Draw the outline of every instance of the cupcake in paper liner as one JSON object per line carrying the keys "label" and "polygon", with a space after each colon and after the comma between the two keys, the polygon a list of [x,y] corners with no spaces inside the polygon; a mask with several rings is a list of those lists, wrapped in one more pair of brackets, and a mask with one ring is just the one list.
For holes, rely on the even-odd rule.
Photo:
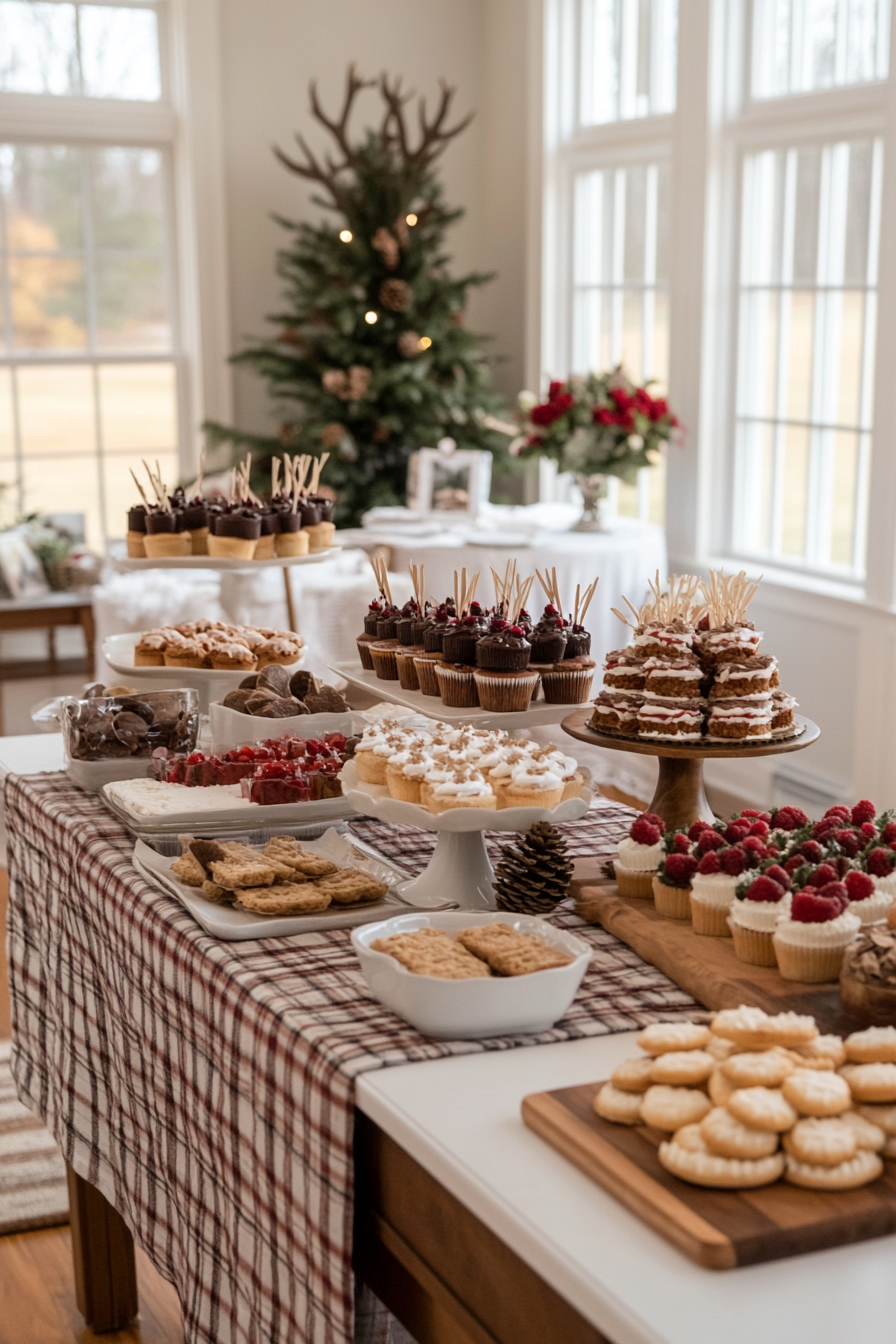
{"label": "cupcake in paper liner", "polygon": [[736,896],[730,908],[728,918],[736,958],[747,964],[773,967],[777,965],[773,936],[778,919],[790,911],[791,896],[786,887],[790,883],[789,875],[779,865],[774,865],[763,874],[740,884]]}
{"label": "cupcake in paper liner", "polygon": [[821,889],[808,886],[793,895],[789,914],[782,914],[777,921],[772,939],[780,972],[785,979],[806,983],[820,983],[838,979],[846,949],[853,942],[861,927],[860,917],[850,911],[848,891],[842,882],[828,882]]}
{"label": "cupcake in paper liner", "polygon": [[[738,888],[744,880],[744,875],[756,866],[755,853],[748,850],[742,840],[709,849],[703,836],[697,838],[697,847],[700,857],[691,883],[690,912],[695,932],[707,936],[728,937],[731,933],[727,919]],[[725,833],[731,836],[740,835],[742,830],[732,825]],[[714,838],[713,845],[719,845]]]}
{"label": "cupcake in paper liner", "polygon": [[628,835],[620,841],[613,862],[619,894],[624,897],[649,899],[652,894],[654,876],[663,857],[662,841],[666,823],[657,814],[643,813],[633,822]]}
{"label": "cupcake in paper liner", "polygon": [[656,909],[663,918],[685,921],[691,920],[690,884],[698,865],[697,857],[689,853],[674,852],[667,853],[652,881],[652,888]]}
{"label": "cupcake in paper liner", "polygon": [[860,918],[862,929],[873,926],[886,924],[888,911],[896,899],[896,894],[876,884],[872,876],[865,872],[853,871],[848,873],[844,879],[850,902],[849,909]]}

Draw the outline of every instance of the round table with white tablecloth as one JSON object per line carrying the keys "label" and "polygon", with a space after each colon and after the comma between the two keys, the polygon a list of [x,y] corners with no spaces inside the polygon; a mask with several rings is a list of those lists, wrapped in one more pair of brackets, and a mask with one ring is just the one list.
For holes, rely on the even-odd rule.
{"label": "round table with white tablecloth", "polygon": [[[592,635],[592,656],[601,664],[605,653],[627,642],[627,633],[610,609],[621,606],[622,593],[639,607],[647,591],[648,582],[658,571],[665,580],[667,563],[665,533],[654,525],[619,517],[609,524],[610,530],[603,533],[536,533],[528,544],[498,545],[485,532],[471,540],[472,533],[448,532],[418,539],[395,536],[390,540],[390,571],[404,575],[410,562],[425,565],[426,592],[440,600],[453,591],[453,572],[465,566],[468,574],[482,571],[477,595],[484,603],[494,601],[490,567],[503,576],[508,559],[516,558],[520,576],[556,567],[559,589],[567,610],[572,608],[577,583],[584,589],[597,574],[601,579],[584,623]],[[537,581],[529,605],[533,613],[540,612],[545,600]]]}

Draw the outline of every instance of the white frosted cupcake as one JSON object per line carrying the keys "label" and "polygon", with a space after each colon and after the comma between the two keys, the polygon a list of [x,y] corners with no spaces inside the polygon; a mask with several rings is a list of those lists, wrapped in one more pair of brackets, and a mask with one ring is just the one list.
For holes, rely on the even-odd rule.
{"label": "white frosted cupcake", "polygon": [[430,812],[437,813],[456,808],[484,808],[495,811],[497,803],[494,793],[485,777],[478,771],[469,767],[462,767],[452,772],[452,776],[431,785],[427,805]]}
{"label": "white frosted cupcake", "polygon": [[732,936],[728,921],[729,911],[735,899],[738,885],[743,881],[743,876],[731,876],[723,872],[705,874],[697,871],[691,880],[691,918],[695,933],[717,937]]}
{"label": "white frosted cupcake", "polygon": [[732,903],[728,916],[736,958],[747,964],[773,967],[777,965],[773,936],[779,918],[789,913],[791,901],[790,892],[784,892],[778,883],[768,877],[760,877],[753,880]]}
{"label": "white frosted cupcake", "polygon": [[554,763],[532,761],[513,771],[505,795],[507,807],[536,806],[551,809],[557,806],[562,800],[564,788],[564,778],[559,768]]}
{"label": "white frosted cupcake", "polygon": [[662,839],[665,827],[664,820],[655,814],[644,813],[633,822],[629,834],[619,842],[613,861],[619,892],[623,897],[649,899],[652,894],[652,881],[663,855]]}
{"label": "white frosted cupcake", "polygon": [[400,750],[386,760],[385,781],[390,797],[406,802],[421,803],[421,782],[433,765],[432,758],[419,746],[412,745]]}
{"label": "white frosted cupcake", "polygon": [[840,883],[828,883],[821,891],[807,887],[793,896],[789,913],[780,915],[775,927],[773,942],[780,973],[785,979],[807,983],[819,983],[838,979],[845,950],[858,934],[861,924],[860,917],[849,909],[846,888]]}
{"label": "white frosted cupcake", "polygon": [[864,872],[854,871],[847,874],[844,882],[850,901],[849,910],[860,918],[862,928],[885,923],[889,909],[896,899],[896,892],[888,890],[882,883],[892,883],[892,878],[876,879]]}

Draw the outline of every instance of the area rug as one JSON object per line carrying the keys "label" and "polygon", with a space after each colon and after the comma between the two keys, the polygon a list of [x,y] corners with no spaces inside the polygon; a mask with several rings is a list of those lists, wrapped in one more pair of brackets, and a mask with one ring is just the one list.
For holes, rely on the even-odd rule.
{"label": "area rug", "polygon": [[18,1101],[10,1069],[11,1042],[0,1040],[0,1234],[27,1231],[68,1222],[69,1216],[65,1166],[54,1140],[38,1118]]}

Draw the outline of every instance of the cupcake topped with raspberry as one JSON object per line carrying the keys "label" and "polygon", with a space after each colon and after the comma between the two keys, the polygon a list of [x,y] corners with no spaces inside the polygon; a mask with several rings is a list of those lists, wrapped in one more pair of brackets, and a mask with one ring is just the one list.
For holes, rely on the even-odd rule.
{"label": "cupcake topped with raspberry", "polygon": [[734,944],[735,956],[742,962],[755,965],[775,966],[777,961],[773,944],[773,933],[779,917],[789,911],[791,879],[786,870],[776,863],[766,863],[760,875],[749,874],[739,883],[728,917]]}
{"label": "cupcake topped with raspberry", "polygon": [[652,878],[663,855],[663,839],[665,824],[662,818],[653,813],[643,813],[633,822],[628,835],[620,840],[613,863],[620,894],[624,896],[650,898]]}
{"label": "cupcake topped with raspberry", "polygon": [[[847,875],[852,878],[851,901],[857,902],[855,909],[862,919],[863,926],[886,921],[888,910],[896,899],[896,850],[889,845],[871,844],[863,853],[859,860],[861,870]],[[867,891],[869,882],[873,891]]]}
{"label": "cupcake topped with raspberry", "polygon": [[745,874],[752,873],[767,856],[767,851],[760,838],[750,836],[748,822],[737,819],[730,823],[721,834],[714,829],[697,836],[696,847],[699,857],[697,867],[691,883],[691,911],[695,932],[721,937],[730,936],[728,916],[738,888],[743,883]]}
{"label": "cupcake topped with raspberry", "polygon": [[861,919],[851,910],[848,888],[841,881],[828,881],[822,886],[807,886],[793,894],[789,914],[782,914],[776,924],[773,939],[779,970],[785,979],[808,983],[817,983],[837,979],[846,949],[860,931]]}

